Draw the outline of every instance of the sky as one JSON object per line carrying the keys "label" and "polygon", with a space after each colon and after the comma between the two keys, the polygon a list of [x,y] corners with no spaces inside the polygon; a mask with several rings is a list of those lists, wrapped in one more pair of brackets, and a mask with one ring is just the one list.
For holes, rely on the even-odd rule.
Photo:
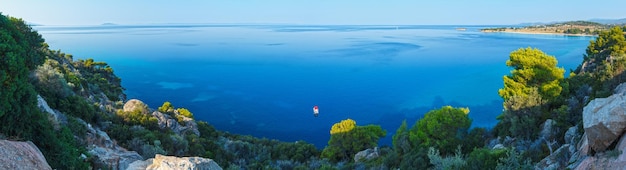
{"label": "sky", "polygon": [[626,13],[623,9],[626,5],[626,0],[601,0],[597,1],[583,0],[425,0],[183,0],[179,1],[169,0],[110,0],[102,1],[80,0],[55,0],[51,1],[37,0],[0,0],[0,13],[20,18],[32,23],[46,25],[99,25],[104,23],[127,24],[201,23],[231,23],[254,24],[350,24],[419,25],[501,25],[525,23],[600,19],[615,19],[626,18]]}

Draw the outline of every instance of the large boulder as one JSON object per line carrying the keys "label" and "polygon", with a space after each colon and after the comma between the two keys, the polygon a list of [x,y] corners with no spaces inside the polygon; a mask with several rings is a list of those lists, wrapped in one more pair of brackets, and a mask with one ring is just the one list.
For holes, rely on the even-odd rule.
{"label": "large boulder", "polygon": [[4,140],[0,140],[0,158],[0,169],[28,169],[47,170],[51,169],[45,158],[38,148],[30,141],[26,142],[21,142]]}
{"label": "large boulder", "polygon": [[136,110],[138,110],[142,113],[147,114],[149,113],[149,109],[147,105],[141,101],[136,99],[131,99],[124,104],[123,109],[124,112],[132,112]]}
{"label": "large boulder", "polygon": [[583,120],[584,130],[590,146],[593,151],[598,152],[604,151],[612,144],[613,144],[618,137],[622,135],[626,126],[626,95],[623,93],[618,93],[605,98],[597,98],[591,101],[583,110]]}
{"label": "large boulder", "polygon": [[[148,165],[145,169],[150,170],[166,170],[178,169],[201,170],[223,170],[216,162],[211,159],[204,158],[198,157],[181,157],[165,156],[158,154],[152,159],[147,160],[148,164],[152,160],[152,163]],[[137,164],[135,163],[131,164],[134,166],[131,168],[136,168],[141,169],[141,166],[147,164],[144,162],[138,162]]]}

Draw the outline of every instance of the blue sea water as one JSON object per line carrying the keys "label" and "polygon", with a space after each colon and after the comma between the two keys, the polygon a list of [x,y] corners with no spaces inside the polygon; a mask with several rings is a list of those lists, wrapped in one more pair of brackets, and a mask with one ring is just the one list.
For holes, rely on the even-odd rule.
{"label": "blue sea water", "polygon": [[[478,30],[489,26],[387,26],[289,25],[171,25],[118,26],[39,26],[33,27],[42,34],[52,49],[58,49],[82,59],[91,58],[109,63],[121,79],[129,98],[139,98],[153,108],[159,107],[165,101],[171,101],[175,107],[184,107],[192,111],[197,119],[207,121],[218,129],[235,133],[291,141],[303,140],[313,143],[319,148],[324,147],[330,137],[329,130],[333,124],[347,118],[355,120],[358,125],[379,124],[389,133],[380,141],[384,145],[390,145],[392,135],[405,119],[410,127],[426,112],[446,105],[469,108],[474,127],[491,127],[497,123],[496,116],[502,112],[502,101],[497,92],[503,85],[502,77],[511,71],[505,64],[510,52],[519,48],[534,47],[556,57],[560,66],[568,70],[574,69],[581,63],[584,51],[592,37],[553,35],[538,35],[503,33],[483,33]],[[311,110],[314,105],[319,105],[320,117],[314,117]],[[458,31],[458,27],[464,27],[467,31]]]}

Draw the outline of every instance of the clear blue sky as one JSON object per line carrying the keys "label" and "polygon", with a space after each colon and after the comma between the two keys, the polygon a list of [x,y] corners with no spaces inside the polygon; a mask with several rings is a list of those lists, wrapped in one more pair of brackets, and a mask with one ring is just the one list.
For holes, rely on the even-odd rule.
{"label": "clear blue sky", "polygon": [[398,0],[291,0],[168,0],[49,0],[0,0],[0,10],[3,14],[22,18],[29,22],[47,25],[98,25],[104,23],[132,24],[173,23],[279,23],[302,24],[455,24],[515,24],[527,22],[542,22],[584,20],[595,18],[617,19],[626,17],[626,0],[514,0]]}

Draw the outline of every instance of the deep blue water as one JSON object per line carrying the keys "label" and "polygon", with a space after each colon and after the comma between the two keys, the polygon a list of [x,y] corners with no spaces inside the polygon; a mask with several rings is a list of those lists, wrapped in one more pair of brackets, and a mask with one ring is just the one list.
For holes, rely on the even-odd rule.
{"label": "deep blue water", "polygon": [[[502,101],[496,91],[503,86],[502,77],[511,70],[504,65],[511,51],[524,47],[535,47],[558,58],[560,66],[567,70],[574,69],[580,64],[585,49],[592,37],[583,37],[556,35],[536,35],[501,33],[482,33],[477,30],[489,26],[463,26],[467,31],[458,31],[456,26],[317,26],[295,25],[153,25],[149,26],[102,26],[68,27],[41,26],[35,27],[44,37],[52,49],[60,49],[79,58],[91,58],[109,63],[121,79],[129,98],[139,98],[153,108],[157,108],[165,101],[171,101],[175,107],[184,107],[192,111],[197,119],[208,121],[218,129],[240,134],[279,139],[285,141],[306,140],[321,148],[325,146],[330,136],[329,131],[333,124],[347,118],[355,120],[358,125],[380,124],[389,133],[380,143],[389,145],[392,136],[403,120],[407,120],[409,127],[426,112],[448,104],[457,107],[469,107],[474,127],[492,127],[497,122],[495,118],[502,112]],[[315,104],[320,107],[320,117],[314,117],[311,110]]]}

